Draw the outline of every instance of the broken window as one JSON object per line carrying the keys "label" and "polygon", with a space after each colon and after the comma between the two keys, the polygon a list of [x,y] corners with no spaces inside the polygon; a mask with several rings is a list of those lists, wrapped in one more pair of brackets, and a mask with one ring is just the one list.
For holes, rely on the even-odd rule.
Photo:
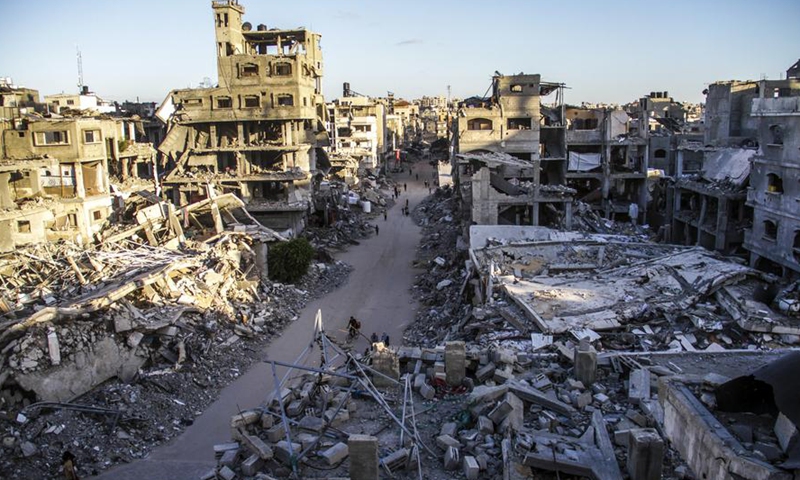
{"label": "broken window", "polygon": [[231,108],[232,106],[232,101],[230,97],[217,97],[217,108]]}
{"label": "broken window", "polygon": [[240,65],[240,77],[249,77],[258,76],[258,65],[250,63]]}
{"label": "broken window", "polygon": [[768,185],[767,190],[770,193],[783,194],[783,188],[782,181],[781,177],[774,173],[770,173],[767,177],[768,181]]}
{"label": "broken window", "polygon": [[260,106],[260,100],[259,96],[255,95],[248,95],[243,97],[243,108],[256,108]]}
{"label": "broken window", "polygon": [[519,93],[523,92],[523,86],[520,84],[514,84],[510,86],[510,91],[515,93]]}
{"label": "broken window", "polygon": [[17,222],[17,228],[19,233],[31,233],[31,225],[30,221],[21,220]]}
{"label": "broken window", "polygon": [[92,211],[92,215],[93,221],[98,221],[102,220],[103,216],[103,211],[100,209]]}
{"label": "broken window", "polygon": [[280,94],[278,95],[277,96],[277,104],[280,106],[294,106],[293,97],[291,94]]}
{"label": "broken window", "polygon": [[776,241],[778,233],[778,224],[770,220],[764,220],[763,225],[764,230],[763,237],[764,239],[770,241]]}
{"label": "broken window", "polygon": [[507,122],[507,128],[510,130],[531,130],[531,118],[509,118]]}
{"label": "broken window", "polygon": [[46,132],[36,132],[36,145],[69,145],[69,137],[67,131],[50,131]]}
{"label": "broken window", "polygon": [[657,149],[654,154],[655,158],[665,158],[666,156],[666,151],[663,149]]}
{"label": "broken window", "polygon": [[67,105],[74,105],[74,103],[75,103],[73,99],[68,99],[66,102]]}
{"label": "broken window", "polygon": [[100,143],[101,139],[100,130],[86,130],[83,132],[84,136],[84,143],[89,144]]}
{"label": "broken window", "polygon": [[183,101],[184,105],[191,106],[201,106],[203,102],[202,98],[188,98],[190,99],[186,99]]}
{"label": "broken window", "polygon": [[274,76],[290,76],[292,73],[292,65],[289,63],[276,63],[273,68]]}
{"label": "broken window", "polygon": [[771,144],[776,145],[783,145],[783,126],[775,124],[769,127],[772,136],[772,140]]}
{"label": "broken window", "polygon": [[467,124],[468,130],[492,130],[492,121],[488,119],[482,118],[476,118],[468,121]]}

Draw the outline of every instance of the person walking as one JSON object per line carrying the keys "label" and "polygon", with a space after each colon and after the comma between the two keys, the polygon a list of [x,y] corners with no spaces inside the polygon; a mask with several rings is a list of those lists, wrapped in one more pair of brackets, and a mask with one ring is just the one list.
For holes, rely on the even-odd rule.
{"label": "person walking", "polygon": [[415,175],[415,178],[418,182],[419,178],[419,174],[417,172]]}
{"label": "person walking", "polygon": [[376,223],[374,227],[375,229],[376,236],[379,236],[379,227]]}
{"label": "person walking", "polygon": [[383,213],[384,220],[387,221],[387,210],[384,210]]}
{"label": "person walking", "polygon": [[404,192],[407,192],[407,185],[405,182],[403,185],[404,188]]}
{"label": "person walking", "polygon": [[409,199],[406,199],[406,201],[405,206],[407,210],[409,207]]}

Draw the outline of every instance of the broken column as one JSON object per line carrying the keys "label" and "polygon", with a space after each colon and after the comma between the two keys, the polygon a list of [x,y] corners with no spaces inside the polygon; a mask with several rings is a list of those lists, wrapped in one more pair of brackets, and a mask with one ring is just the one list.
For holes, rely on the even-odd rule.
{"label": "broken column", "polygon": [[632,480],[661,480],[663,458],[664,454],[664,445],[663,441],[655,429],[634,429],[629,432],[628,439],[628,447],[627,468]]}
{"label": "broken column", "polygon": [[375,386],[380,388],[385,387],[390,387],[395,384],[385,377],[398,380],[400,375],[399,357],[395,352],[388,348],[382,343],[373,344],[375,350],[372,357],[372,368],[385,376],[373,375],[373,382]]}
{"label": "broken column", "polygon": [[377,480],[379,463],[378,458],[378,439],[373,436],[353,434],[348,437],[348,447],[350,458],[350,463],[349,472],[351,480]]}
{"label": "broken column", "polygon": [[575,377],[587,387],[593,384],[596,380],[597,362],[597,354],[592,348],[588,341],[583,339],[574,353],[574,361]]}
{"label": "broken column", "polygon": [[462,341],[452,341],[445,344],[445,361],[446,381],[449,386],[460,386],[466,374],[466,354],[465,343]]}

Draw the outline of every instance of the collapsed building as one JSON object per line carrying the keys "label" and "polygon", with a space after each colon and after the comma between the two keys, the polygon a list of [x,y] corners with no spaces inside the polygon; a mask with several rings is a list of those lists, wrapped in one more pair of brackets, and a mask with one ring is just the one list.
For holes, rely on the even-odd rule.
{"label": "collapsed building", "polygon": [[636,220],[645,218],[648,201],[647,188],[648,166],[648,117],[646,113],[634,121],[623,109],[566,107],[567,122],[566,139],[568,153],[567,184],[576,190],[576,199],[592,206],[607,218],[617,220],[628,220],[632,204],[636,205]]}
{"label": "collapsed building", "polygon": [[[453,141],[456,157],[460,159],[454,166],[454,181],[470,215],[469,221],[479,224],[509,224],[534,225],[555,224],[561,216],[567,229],[571,228],[572,202],[576,191],[566,186],[567,158],[563,96],[564,85],[555,83],[542,82],[539,75],[521,75],[507,76],[497,75],[492,78],[492,96],[487,99],[466,99],[459,107]],[[498,164],[489,166],[478,157],[493,154],[512,157],[518,160],[518,169],[507,171]],[[542,105],[541,97],[555,93],[555,103],[551,106]],[[470,160],[457,155],[472,155]]]}
{"label": "collapsed building", "polygon": [[313,186],[313,176],[321,169],[327,168],[326,156],[319,153],[329,142],[325,127],[326,110],[321,88],[323,69],[320,35],[303,28],[292,30],[267,29],[262,23],[254,29],[249,22],[242,22],[244,7],[234,0],[213,1],[219,83],[218,87],[174,90],[159,108],[159,117],[170,125],[166,137],[158,148],[174,168],[163,180],[164,190],[176,205],[184,205],[206,197],[210,185],[222,192],[234,193],[246,203],[249,211],[266,225],[281,230],[301,231],[305,225]]}

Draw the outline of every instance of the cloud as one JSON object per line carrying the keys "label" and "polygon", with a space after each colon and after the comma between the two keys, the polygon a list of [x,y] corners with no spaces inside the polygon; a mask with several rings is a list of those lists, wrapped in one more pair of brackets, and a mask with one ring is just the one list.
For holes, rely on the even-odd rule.
{"label": "cloud", "polygon": [[409,39],[401,41],[396,43],[395,46],[402,46],[418,44],[422,44],[424,40],[416,38],[412,38],[414,39]]}

